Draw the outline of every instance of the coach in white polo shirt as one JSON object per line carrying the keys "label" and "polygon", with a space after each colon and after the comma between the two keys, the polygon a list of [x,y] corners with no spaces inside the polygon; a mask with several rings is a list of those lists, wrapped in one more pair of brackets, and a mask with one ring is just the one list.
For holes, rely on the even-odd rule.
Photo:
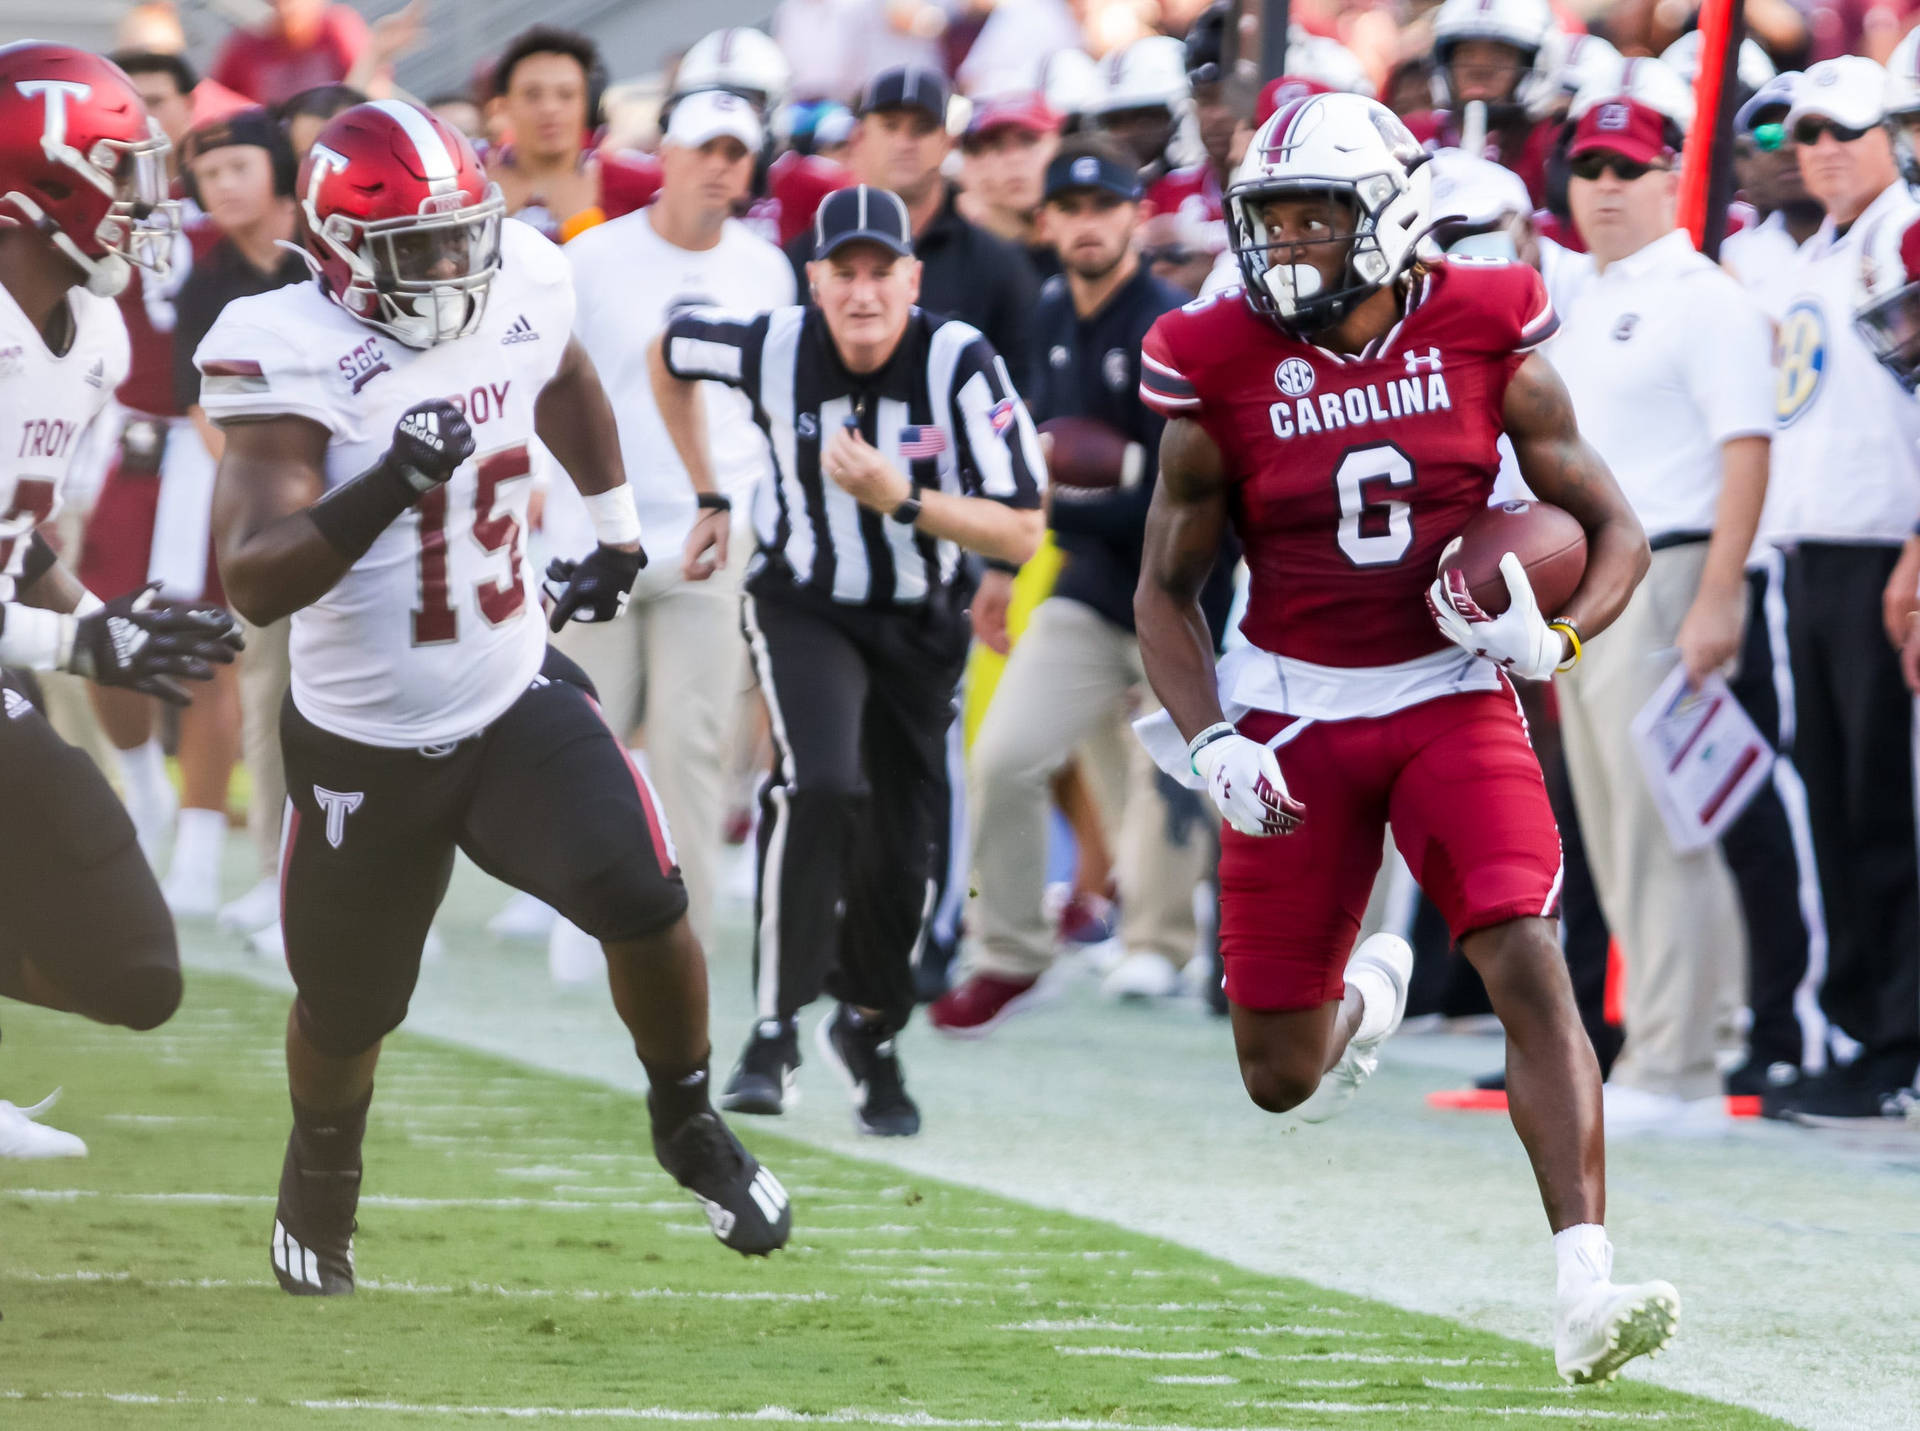
{"label": "coach in white polo shirt", "polygon": [[1851,55],[1811,65],[1799,84],[1786,121],[1808,192],[1826,208],[1826,221],[1762,296],[1778,323],[1778,384],[1773,479],[1762,534],[1785,550],[1786,621],[1795,717],[1793,760],[1804,782],[1828,935],[1827,970],[1819,1001],[1829,1019],[1862,1047],[1856,1061],[1767,1099],[1765,1111],[1797,1117],[1876,1117],[1913,1078],[1920,1051],[1920,881],[1916,869],[1910,698],[1895,653],[1920,590],[1920,546],[1905,564],[1900,552],[1920,513],[1920,407],[1878,363],[1853,324],[1866,241],[1881,225],[1910,223],[1916,207],[1898,173],[1884,115],[1885,72],[1870,60]]}
{"label": "coach in white polo shirt", "polygon": [[[662,185],[653,205],[586,231],[565,247],[580,299],[574,330],[599,371],[619,419],[621,443],[650,558],[623,617],[601,626],[572,625],[555,642],[583,665],[597,685],[607,718],[623,733],[643,721],[649,773],[664,806],[688,890],[692,925],[703,942],[711,941],[713,892],[726,802],[728,733],[746,678],[746,648],[739,626],[738,582],[754,543],[746,538],[732,542],[729,568],[704,581],[683,580],[682,551],[697,514],[693,489],[658,414],[648,374],[647,347],[672,314],[694,307],[759,312],[793,303],[793,269],[778,249],[730,216],[749,191],[763,132],[749,104],[732,94],[712,90],[682,97],[672,110],[661,151]],[[735,530],[746,531],[746,502],[771,464],[767,447],[741,392],[710,382],[705,399],[712,468],[724,502],[737,502]]]}
{"label": "coach in white polo shirt", "polygon": [[1675,227],[1678,132],[1658,111],[1625,97],[1595,104],[1581,119],[1569,150],[1571,214],[1592,255],[1595,273],[1562,314],[1562,329],[1546,352],[1571,392],[1581,432],[1605,458],[1649,535],[1653,565],[1618,621],[1558,683],[1566,758],[1583,836],[1601,904],[1626,960],[1626,1042],[1605,1090],[1607,1132],[1706,1130],[1726,1118],[1714,1061],[1716,1021],[1723,993],[1739,979],[1743,926],[1731,879],[1718,850],[1674,851],[1631,746],[1630,723],[1679,659],[1695,679],[1726,665],[1739,649],[1747,598],[1744,568],[1766,491],[1773,388],[1767,319],[1730,276],[1694,249],[1687,233]]}

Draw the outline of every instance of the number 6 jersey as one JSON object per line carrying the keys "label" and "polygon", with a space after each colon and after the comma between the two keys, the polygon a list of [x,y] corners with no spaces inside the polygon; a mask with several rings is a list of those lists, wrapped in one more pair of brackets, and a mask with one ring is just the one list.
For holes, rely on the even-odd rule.
{"label": "number 6 jersey", "polygon": [[397,419],[411,406],[440,397],[461,407],[473,429],[477,455],[393,523],[331,591],[291,617],[292,696],[302,716],[323,729],[367,745],[405,747],[447,744],[475,734],[501,715],[537,675],[546,648],[545,625],[522,553],[531,483],[535,399],[557,370],[571,331],[574,301],[569,270],[558,249],[525,225],[502,224],[502,258],[480,327],[467,336],[417,351],[365,325],[334,303],[317,283],[303,283],[235,301],[225,309],[196,352],[203,409],[217,422],[293,415],[319,424],[331,434],[324,475],[330,489],[371,468],[388,448]]}
{"label": "number 6 jersey", "polygon": [[1487,503],[1498,470],[1504,394],[1524,355],[1554,332],[1556,319],[1539,274],[1523,265],[1445,261],[1415,270],[1400,324],[1359,355],[1342,355],[1286,335],[1249,309],[1238,286],[1161,317],[1143,342],[1141,396],[1164,416],[1198,421],[1222,452],[1230,480],[1233,520],[1246,549],[1252,583],[1242,631],[1254,646],[1303,666],[1371,669],[1432,658],[1452,666],[1462,654],[1439,635],[1423,601],[1443,549]]}

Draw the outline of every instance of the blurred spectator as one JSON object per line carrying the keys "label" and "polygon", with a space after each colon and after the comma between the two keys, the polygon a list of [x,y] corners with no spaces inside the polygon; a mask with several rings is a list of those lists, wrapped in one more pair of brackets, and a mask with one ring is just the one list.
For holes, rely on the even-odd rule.
{"label": "blurred spectator", "polygon": [[[1185,302],[1188,295],[1153,277],[1140,262],[1134,244],[1143,190],[1131,156],[1106,140],[1078,138],[1065,143],[1046,172],[1046,228],[1058,248],[1064,274],[1048,282],[1036,315],[1034,414],[1041,422],[1072,417],[1103,424],[1128,455],[1102,488],[1069,486],[1056,459],[1049,518],[1067,561],[1053,592],[1035,611],[1002,676],[971,753],[972,863],[976,895],[969,923],[976,936],[966,976],[928,1011],[936,1029],[977,1036],[1034,1001],[1053,958],[1053,935],[1043,913],[1049,781],[1087,741],[1127,713],[1132,694],[1145,689],[1131,610],[1162,422],[1140,403],[1139,342],[1157,317]],[[1121,938],[1128,955],[1107,977],[1110,993],[1155,996],[1172,994],[1194,946],[1193,893],[1213,852],[1209,820],[1174,821],[1158,793],[1144,749],[1128,740],[1117,769],[1080,768],[1093,784],[1126,791],[1127,833],[1120,852]],[[1111,818],[1123,803],[1111,797],[1102,806]],[[1162,835],[1171,823],[1182,832],[1177,844]]]}
{"label": "blurred spectator", "polygon": [[191,124],[192,114],[192,93],[198,81],[193,69],[179,53],[142,50],[120,50],[110,56],[129,76],[151,116],[156,120],[174,148],[167,158],[176,176],[179,162],[178,150]]}
{"label": "blurred spectator", "polygon": [[1009,92],[1027,92],[1036,88],[1046,62],[1058,51],[1080,48],[1084,37],[1068,0],[975,0],[974,10],[986,9],[985,19],[954,73],[959,88],[976,96],[992,97]]}
{"label": "blurred spectator", "polygon": [[[653,399],[647,348],[672,314],[696,306],[757,313],[795,302],[793,275],[781,252],[731,216],[746,195],[764,135],[747,101],[720,91],[685,96],[675,107],[661,149],[663,184],[653,205],[586,232],[565,247],[579,291],[593,298],[579,308],[575,334],[592,359],[620,416],[621,445],[653,558],[624,613],[612,623],[569,626],[554,643],[586,667],[614,729],[624,733],[644,723],[649,770],[675,838],[695,933],[708,944],[728,787],[728,737],[746,679],[746,649],[738,633],[739,581],[753,547],[746,505],[770,466],[767,445],[743,394],[713,383],[703,389],[710,460],[719,491],[736,504],[729,561],[705,581],[683,580],[681,553],[700,513]],[[550,536],[562,556],[590,550],[593,534],[580,511],[576,546],[570,553],[559,526],[568,501],[558,492],[548,511]]]}
{"label": "blurred spectator", "polygon": [[1151,215],[1142,222],[1139,231],[1140,259],[1156,277],[1194,297],[1199,294],[1220,255],[1210,244],[1208,226],[1179,211]]}
{"label": "blurred spectator", "polygon": [[[860,182],[896,193],[907,206],[921,272],[919,306],[929,312],[961,318],[980,330],[1011,369],[1016,388],[1024,384],[1027,338],[1039,281],[1020,249],[965,220],[958,209],[957,192],[941,172],[953,145],[944,126],[950,91],[941,75],[928,69],[900,68],[878,74],[862,96],[849,158]],[[802,233],[786,249],[802,288],[812,250],[810,234]]]}
{"label": "blurred spectator", "polygon": [[464,94],[444,94],[429,101],[426,108],[464,135],[477,146],[484,146],[487,132],[480,106]]}
{"label": "blurred spectator", "polygon": [[1793,261],[1799,249],[1819,227],[1825,215],[1820,203],[1808,194],[1791,134],[1785,123],[1800,75],[1790,72],[1767,82],[1739,108],[1734,128],[1734,171],[1739,191],[1757,212],[1759,222],[1725,237],[1721,252],[1722,263],[1753,293],[1769,289]]}
{"label": "blurred spectator", "polygon": [[799,100],[852,101],[866,76],[858,72],[864,25],[870,21],[864,7],[851,0],[781,0],[772,16],[771,33],[791,68],[792,95]]}
{"label": "blurred spectator", "polygon": [[495,96],[490,105],[506,119],[507,142],[487,157],[487,174],[503,189],[508,213],[558,241],[567,235],[570,222],[600,205],[600,177],[586,149],[605,75],[596,45],[583,34],[537,25],[514,38],[499,59],[495,73]]}
{"label": "blurred spectator", "polygon": [[1149,187],[1179,166],[1178,142],[1191,110],[1186,69],[1186,50],[1182,43],[1167,36],[1150,36],[1108,57],[1101,66],[1105,86],[1089,117],[1091,123],[1132,155]]}
{"label": "blurred spectator", "polygon": [[115,29],[115,50],[180,55],[185,53],[187,45],[177,6],[170,0],[150,0],[150,3],[133,4],[123,15]]}
{"label": "blurred spectator", "polygon": [[272,17],[262,30],[236,30],[223,45],[210,72],[212,78],[260,104],[271,106],[305,89],[345,81],[369,45],[369,30],[364,20],[348,5],[322,0],[272,0]]}
{"label": "blurred spectator", "polygon": [[330,84],[299,92],[276,107],[275,113],[286,134],[296,162],[304,160],[313,143],[333,117],[367,100],[367,95],[346,84]]}
{"label": "blurred spectator", "polygon": [[1894,654],[1920,601],[1920,542],[1901,549],[1920,516],[1920,410],[1876,360],[1852,324],[1865,240],[1880,223],[1908,223],[1915,206],[1898,174],[1884,118],[1885,71],[1867,58],[1845,57],[1814,64],[1801,79],[1786,119],[1807,190],[1826,209],[1826,221],[1763,295],[1777,322],[1777,400],[1773,488],[1763,522],[1764,536],[1785,550],[1786,621],[1792,677],[1794,762],[1804,780],[1828,937],[1828,969],[1819,1002],[1832,1023],[1860,1046],[1856,1061],[1766,1097],[1767,1111],[1797,1117],[1871,1117],[1913,1080],[1920,1057],[1920,892],[1916,878],[1912,742],[1913,704]]}
{"label": "blurred spectator", "polygon": [[963,159],[959,212],[981,228],[1024,249],[1039,276],[1045,277],[1060,271],[1057,256],[1037,227],[1046,169],[1057,147],[1060,121],[1036,93],[979,102],[975,107],[960,143]]}
{"label": "blurred spectator", "polygon": [[1209,8],[1186,38],[1185,62],[1191,102],[1204,157],[1197,163],[1171,172],[1154,183],[1146,195],[1149,213],[1180,213],[1192,223],[1211,231],[1203,243],[1216,254],[1226,251],[1223,193],[1231,174],[1238,115],[1227,85],[1222,49],[1227,9],[1224,4]]}
{"label": "blurred spectator", "polygon": [[1433,53],[1441,106],[1426,115],[1409,115],[1406,120],[1416,136],[1431,147],[1465,147],[1520,173],[1537,205],[1546,199],[1546,161],[1558,134],[1558,126],[1539,121],[1528,103],[1542,86],[1534,65],[1556,24],[1547,0],[1446,0],[1435,13]]}
{"label": "blurred spectator", "polygon": [[1600,101],[1579,122],[1569,149],[1571,212],[1592,253],[1595,276],[1567,308],[1547,354],[1567,384],[1583,436],[1599,450],[1640,518],[1653,548],[1652,566],[1615,624],[1556,682],[1564,747],[1583,840],[1607,922],[1619,938],[1625,963],[1626,1041],[1606,1088],[1607,1133],[1706,1131],[1726,1122],[1714,1052],[1721,1001],[1739,983],[1740,917],[1732,881],[1718,849],[1675,850],[1635,751],[1631,726],[1672,669],[1673,650],[1694,684],[1727,666],[1739,652],[1747,594],[1743,572],[1766,492],[1772,382],[1767,321],[1756,305],[1676,227],[1678,128],[1652,107],[1625,98]]}

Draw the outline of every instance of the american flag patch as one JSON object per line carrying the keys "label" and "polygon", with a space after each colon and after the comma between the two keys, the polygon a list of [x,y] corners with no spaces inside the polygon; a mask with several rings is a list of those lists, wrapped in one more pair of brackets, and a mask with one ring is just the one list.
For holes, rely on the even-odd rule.
{"label": "american flag patch", "polygon": [[997,402],[989,412],[988,421],[995,436],[1004,436],[1014,420],[1015,404],[1014,399],[1006,398]]}
{"label": "american flag patch", "polygon": [[901,458],[909,460],[920,460],[934,457],[946,450],[947,438],[944,429],[936,425],[906,426],[899,429],[898,448]]}

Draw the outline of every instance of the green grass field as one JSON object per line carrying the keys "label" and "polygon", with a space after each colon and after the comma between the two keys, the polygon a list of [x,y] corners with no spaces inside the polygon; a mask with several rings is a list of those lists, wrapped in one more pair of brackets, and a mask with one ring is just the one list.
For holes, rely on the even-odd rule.
{"label": "green grass field", "polygon": [[66,1085],[54,1122],[89,1140],[87,1161],[0,1165],[0,1428],[443,1427],[534,1421],[1090,1428],[1271,1427],[1299,1430],[1637,1423],[1725,1431],[1782,1425],[1757,1414],[1634,1383],[1576,1393],[1558,1384],[1545,1351],[1298,1282],[1265,1278],[1111,1226],[1032,1208],[741,1129],[795,1197],[794,1245],[771,1261],[746,1262],[712,1240],[700,1209],[653,1164],[639,1098],[401,1034],[388,1043],[369,1137],[355,1299],[287,1299],[273,1286],[266,1245],[287,1120],[279,1047],[284,999],[240,980],[199,974],[181,1015],[160,1032],[139,1037],[7,1004],[0,1074],[16,1101]]}

